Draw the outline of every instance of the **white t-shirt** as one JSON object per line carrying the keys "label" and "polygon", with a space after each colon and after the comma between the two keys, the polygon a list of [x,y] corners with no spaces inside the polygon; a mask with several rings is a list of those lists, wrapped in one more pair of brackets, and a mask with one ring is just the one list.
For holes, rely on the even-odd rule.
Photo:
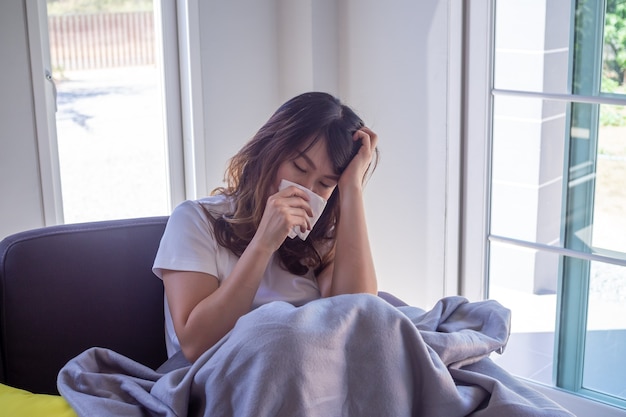
{"label": "white t-shirt", "polygon": [[[199,200],[182,202],[174,211],[169,219],[153,265],[153,272],[162,280],[162,269],[170,270],[202,272],[215,276],[221,282],[229,276],[238,259],[231,251],[219,245],[215,239],[212,226],[208,219],[205,207],[212,213],[228,213],[231,208],[231,201],[223,196],[212,196]],[[312,300],[320,298],[320,292],[312,270],[304,276],[297,276],[282,268],[278,257],[275,253],[271,258],[253,302],[253,308],[274,301],[285,301],[297,306],[302,305]],[[165,327],[168,357],[180,350],[180,344],[176,336],[166,296],[165,298]]]}

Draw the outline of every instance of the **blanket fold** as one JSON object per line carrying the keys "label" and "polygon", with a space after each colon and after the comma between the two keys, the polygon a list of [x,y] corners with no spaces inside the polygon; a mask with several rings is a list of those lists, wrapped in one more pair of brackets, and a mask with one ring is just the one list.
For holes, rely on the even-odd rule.
{"label": "blanket fold", "polygon": [[[240,318],[233,330],[192,364],[169,365],[154,371],[106,349],[93,348],[70,360],[59,374],[58,389],[80,416],[119,415],[134,416],[372,416],[572,416],[564,410],[510,376],[490,361],[489,354],[505,347],[509,333],[510,312],[494,301],[471,303],[460,297],[444,298],[429,312],[413,307],[395,307],[376,296],[360,294],[324,298],[297,308],[281,301],[267,304]],[[523,398],[517,392],[533,394]]]}

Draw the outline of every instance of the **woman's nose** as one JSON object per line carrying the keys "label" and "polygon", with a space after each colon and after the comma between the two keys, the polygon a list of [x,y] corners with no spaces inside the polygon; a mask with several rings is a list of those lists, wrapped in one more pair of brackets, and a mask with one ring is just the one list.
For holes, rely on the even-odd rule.
{"label": "woman's nose", "polygon": [[301,185],[314,192],[316,191],[313,189],[315,182],[313,179],[305,179],[299,184]]}

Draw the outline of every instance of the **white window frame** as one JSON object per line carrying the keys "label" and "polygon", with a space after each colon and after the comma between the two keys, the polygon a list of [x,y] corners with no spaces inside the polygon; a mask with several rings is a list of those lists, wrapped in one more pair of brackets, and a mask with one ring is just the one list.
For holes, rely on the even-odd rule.
{"label": "white window frame", "polygon": [[[42,187],[42,209],[45,226],[64,223],[64,219],[55,112],[56,112],[56,93],[54,83],[51,76],[52,72],[49,48],[46,0],[25,0],[33,90],[33,94],[40,175]],[[181,87],[187,86],[189,77],[185,77],[185,65],[180,65],[184,58],[185,44],[180,38],[188,37],[187,10],[180,5],[196,1],[157,0],[154,6],[155,23],[160,25],[161,30],[157,32],[157,56],[160,61],[162,93],[164,106],[163,113],[165,122],[166,160],[168,173],[170,210],[186,198],[190,192],[185,183],[185,167],[191,165],[184,163],[185,156],[183,134],[184,130],[182,113],[185,109],[182,100]]]}
{"label": "white window frame", "polygon": [[173,0],[157,0],[154,7],[155,23],[160,23],[161,30],[157,30],[156,56],[161,60],[159,67],[161,71],[160,78],[162,88],[163,112],[165,123],[164,135],[166,143],[166,162],[168,173],[169,188],[168,189],[170,210],[186,199],[185,183],[183,125],[182,88],[180,41],[181,33],[179,29],[181,20],[177,2]]}
{"label": "white window frame", "polygon": [[56,129],[56,90],[52,76],[49,48],[44,46],[48,41],[48,26],[45,0],[25,0],[26,10],[33,91],[35,128],[36,132],[42,197],[42,209],[45,226],[63,223],[63,210],[61,186]]}
{"label": "white window frame", "polygon": [[463,125],[461,215],[460,294],[472,300],[480,300],[486,297],[487,281],[487,235],[489,219],[489,172],[491,125],[491,101],[490,92],[492,73],[493,2],[489,0],[465,2],[464,19],[465,32],[464,73]]}
{"label": "white window frame", "polygon": [[447,112],[446,117],[447,121],[446,136],[447,143],[446,160],[446,178],[445,183],[446,189],[445,202],[444,271],[443,294],[447,296],[459,294],[460,289],[461,223],[462,180],[463,124],[463,98],[464,26],[464,8],[463,3],[452,0],[448,2],[448,40],[447,51],[448,55],[447,76]]}
{"label": "white window frame", "polygon": [[207,179],[204,117],[202,72],[201,58],[200,7],[198,0],[181,0],[176,2],[177,6],[178,42],[178,56],[179,68],[182,135],[182,158],[184,177],[184,199],[195,199],[207,195],[209,187]]}

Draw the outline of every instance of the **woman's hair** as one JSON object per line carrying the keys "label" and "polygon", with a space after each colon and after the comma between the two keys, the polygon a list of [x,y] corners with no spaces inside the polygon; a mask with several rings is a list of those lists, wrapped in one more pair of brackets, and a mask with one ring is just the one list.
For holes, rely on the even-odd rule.
{"label": "woman's hair", "polygon": [[[280,106],[256,134],[230,161],[225,174],[226,187],[217,188],[212,194],[223,194],[233,199],[233,212],[220,216],[209,216],[214,227],[217,242],[232,251],[235,255],[240,256],[252,239],[260,223],[268,199],[271,194],[278,168],[283,162],[296,159],[301,153],[305,152],[319,140],[326,140],[328,155],[336,175],[340,176],[360,148],[360,141],[353,141],[353,134],[364,125],[363,121],[348,107],[331,95],[319,92],[308,92],[295,97]],[[306,240],[287,238],[278,251],[283,267],[296,275],[304,275],[309,268],[314,268],[316,276],[332,259],[334,255],[335,225],[339,219],[338,188],[337,186],[328,201],[325,210]],[[377,162],[378,150],[368,171],[370,174]],[[322,259],[317,249],[322,247],[329,248]]]}

